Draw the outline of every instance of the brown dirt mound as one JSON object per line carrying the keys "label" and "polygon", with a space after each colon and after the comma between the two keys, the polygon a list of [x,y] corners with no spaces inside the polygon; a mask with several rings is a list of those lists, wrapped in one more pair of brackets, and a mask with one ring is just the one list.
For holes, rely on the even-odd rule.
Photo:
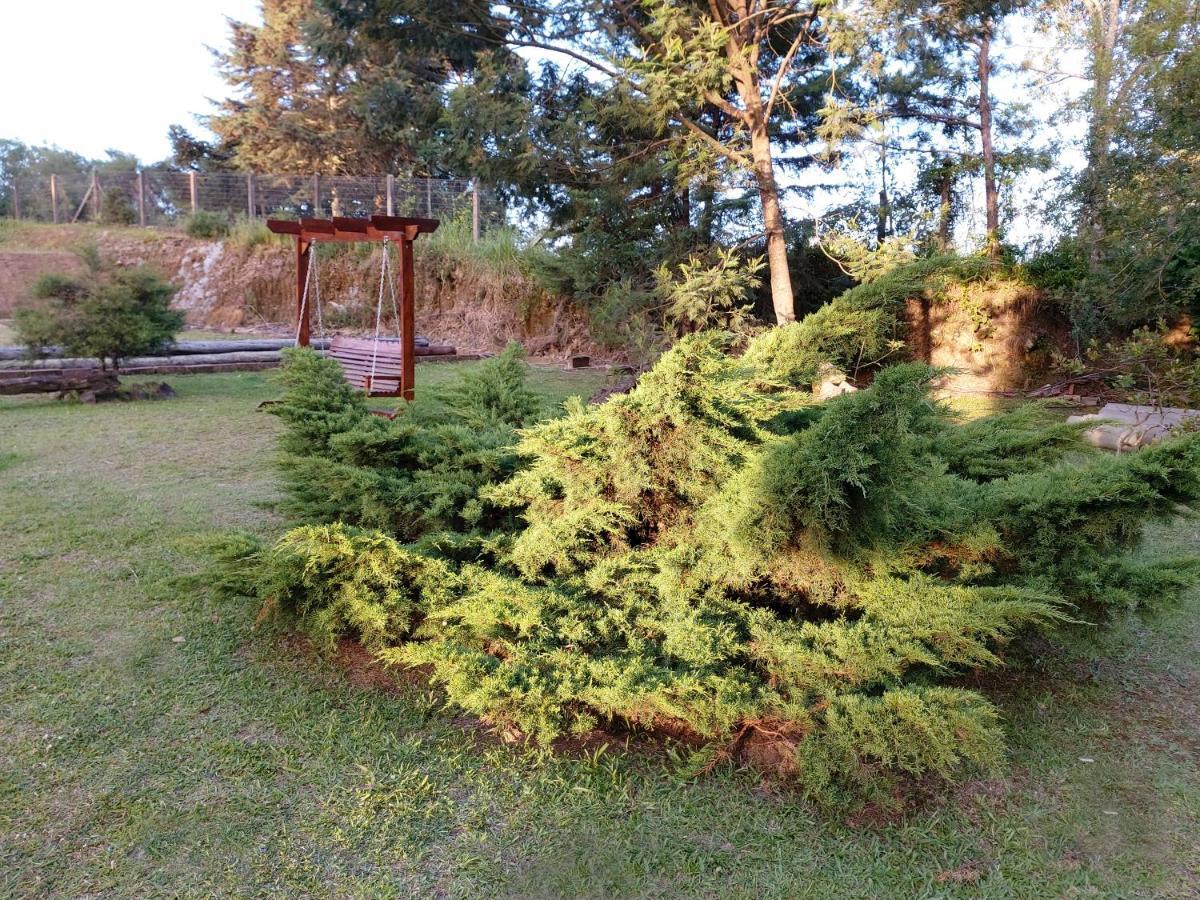
{"label": "brown dirt mound", "polygon": [[1042,293],[1035,287],[1011,278],[994,277],[982,282],[953,285],[944,299],[914,298],[907,302],[908,341],[915,357],[936,366],[953,368],[957,372],[946,380],[944,387],[952,392],[998,392],[1026,387],[1031,371],[1040,365],[1033,352],[1039,345],[1058,342],[1055,325],[1045,315]]}
{"label": "brown dirt mound", "polygon": [[73,275],[82,274],[84,267],[80,259],[71,252],[30,250],[1,250],[0,255],[0,317],[10,316],[15,306],[29,299],[34,284],[41,276],[53,273]]}

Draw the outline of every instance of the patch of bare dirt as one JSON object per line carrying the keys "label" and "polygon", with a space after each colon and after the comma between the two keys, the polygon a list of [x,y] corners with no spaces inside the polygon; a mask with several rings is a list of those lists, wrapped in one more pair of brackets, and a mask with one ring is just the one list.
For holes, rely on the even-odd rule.
{"label": "patch of bare dirt", "polygon": [[39,278],[47,274],[80,275],[84,269],[83,263],[75,254],[63,251],[15,250],[0,250],[0,317],[8,317],[16,306],[30,299],[34,285]]}
{"label": "patch of bare dirt", "polygon": [[985,868],[983,862],[975,860],[952,869],[941,871],[936,875],[935,880],[940,884],[976,884],[984,874]]}

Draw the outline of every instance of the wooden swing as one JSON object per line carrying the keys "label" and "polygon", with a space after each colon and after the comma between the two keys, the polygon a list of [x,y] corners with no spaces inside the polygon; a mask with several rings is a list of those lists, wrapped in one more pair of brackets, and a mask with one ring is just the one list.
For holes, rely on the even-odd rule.
{"label": "wooden swing", "polygon": [[[368,396],[413,398],[415,379],[414,286],[413,242],[419,235],[435,231],[440,223],[435,219],[375,215],[368,218],[301,219],[297,221],[269,219],[266,226],[272,233],[294,235],[296,251],[297,346],[309,346],[311,337],[311,310],[316,309],[319,336],[324,332],[318,265],[312,249],[316,243],[374,241],[384,242],[373,339],[359,339],[342,336],[333,336],[326,354],[338,361],[348,382],[366,392]],[[380,331],[385,294],[390,295],[392,310],[397,326],[396,339],[381,338]],[[400,257],[400,290],[398,303],[389,250],[389,244],[396,244]]]}

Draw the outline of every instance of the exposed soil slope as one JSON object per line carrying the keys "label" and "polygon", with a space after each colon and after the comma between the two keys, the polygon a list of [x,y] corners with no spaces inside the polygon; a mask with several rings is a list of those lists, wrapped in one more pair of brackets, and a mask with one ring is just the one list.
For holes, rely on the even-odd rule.
{"label": "exposed soil slope", "polygon": [[[82,272],[83,266],[75,250],[93,244],[106,262],[122,265],[150,264],[180,287],[175,304],[186,313],[190,327],[289,332],[294,325],[294,258],[291,243],[275,239],[247,247],[235,242],[193,239],[174,231],[68,225],[17,228],[0,243],[0,317],[27,296],[35,279],[46,272]],[[416,315],[418,331],[437,341],[456,344],[463,351],[493,351],[513,340],[521,341],[533,355],[598,352],[590,341],[583,316],[563,299],[549,296],[518,270],[496,273],[472,260],[460,260],[418,244],[416,283]],[[319,262],[325,326],[349,332],[373,330],[379,280],[379,250],[366,246],[323,247]],[[388,321],[390,301],[385,302],[384,319]]]}

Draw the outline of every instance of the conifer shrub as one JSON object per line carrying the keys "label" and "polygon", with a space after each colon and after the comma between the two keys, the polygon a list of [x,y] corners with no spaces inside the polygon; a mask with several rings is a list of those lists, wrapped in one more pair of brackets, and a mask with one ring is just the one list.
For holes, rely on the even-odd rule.
{"label": "conifer shrub", "polygon": [[[315,355],[294,353],[289,361],[288,453],[310,455],[322,494],[349,471],[368,473],[348,514],[320,504],[296,506],[324,524],[294,530],[278,546],[249,551],[253,584],[244,589],[293,615],[322,638],[356,637],[388,664],[425,667],[455,706],[543,742],[613,724],[688,734],[698,743],[697,769],[725,758],[746,759],[785,775],[822,802],[875,789],[900,775],[949,777],[997,765],[1004,748],[998,711],[982,694],[962,687],[961,674],[1003,665],[1011,641],[1075,621],[1103,622],[1110,608],[1163,599],[1195,579],[1194,560],[1148,568],[1133,557],[1146,522],[1200,503],[1200,433],[1123,456],[1103,456],[1037,406],[962,424],[930,394],[939,371],[914,362],[881,369],[869,388],[819,403],[796,374],[843,339],[831,321],[765,333],[735,358],[726,335],[703,333],[683,338],[630,392],[598,405],[569,404],[561,416],[538,421],[532,403],[501,401],[493,391],[519,362],[510,356],[448,402],[446,428],[497,425],[491,466],[445,439],[425,459],[446,462],[435,490],[419,471],[421,439],[398,424],[366,422],[359,399]],[[436,515],[422,519],[434,496],[447,500]]]}
{"label": "conifer shrub", "polygon": [[506,479],[516,471],[515,430],[545,415],[544,403],[525,385],[525,367],[518,344],[466,374],[455,388],[436,398],[423,396],[392,421],[370,414],[364,394],[347,384],[337,363],[305,348],[285,350],[281,379],[285,394],[270,410],[285,422],[279,462],[284,488],[283,510],[294,520],[313,523],[340,523],[381,529],[405,542],[440,533],[452,533],[458,541],[466,534],[481,535],[512,525],[512,513],[478,497],[481,486]]}
{"label": "conifer shrub", "polygon": [[103,367],[119,368],[121,358],[158,352],[168,345],[184,324],[184,314],[169,307],[176,288],[145,267],[137,266],[92,273],[81,279],[51,274],[42,277],[34,286],[34,300],[14,310],[14,324],[19,338],[32,356],[41,356],[50,346],[58,346],[69,356],[97,358]]}
{"label": "conifer shrub", "polygon": [[980,281],[997,271],[1001,264],[984,257],[966,257],[947,254],[920,259],[896,268],[872,281],[848,290],[814,312],[788,325],[772,329],[755,341],[747,354],[747,362],[792,385],[803,386],[813,382],[822,363],[829,363],[847,371],[875,363],[899,351],[903,345],[905,300],[925,296],[936,300],[944,299],[947,289],[955,284]]}

